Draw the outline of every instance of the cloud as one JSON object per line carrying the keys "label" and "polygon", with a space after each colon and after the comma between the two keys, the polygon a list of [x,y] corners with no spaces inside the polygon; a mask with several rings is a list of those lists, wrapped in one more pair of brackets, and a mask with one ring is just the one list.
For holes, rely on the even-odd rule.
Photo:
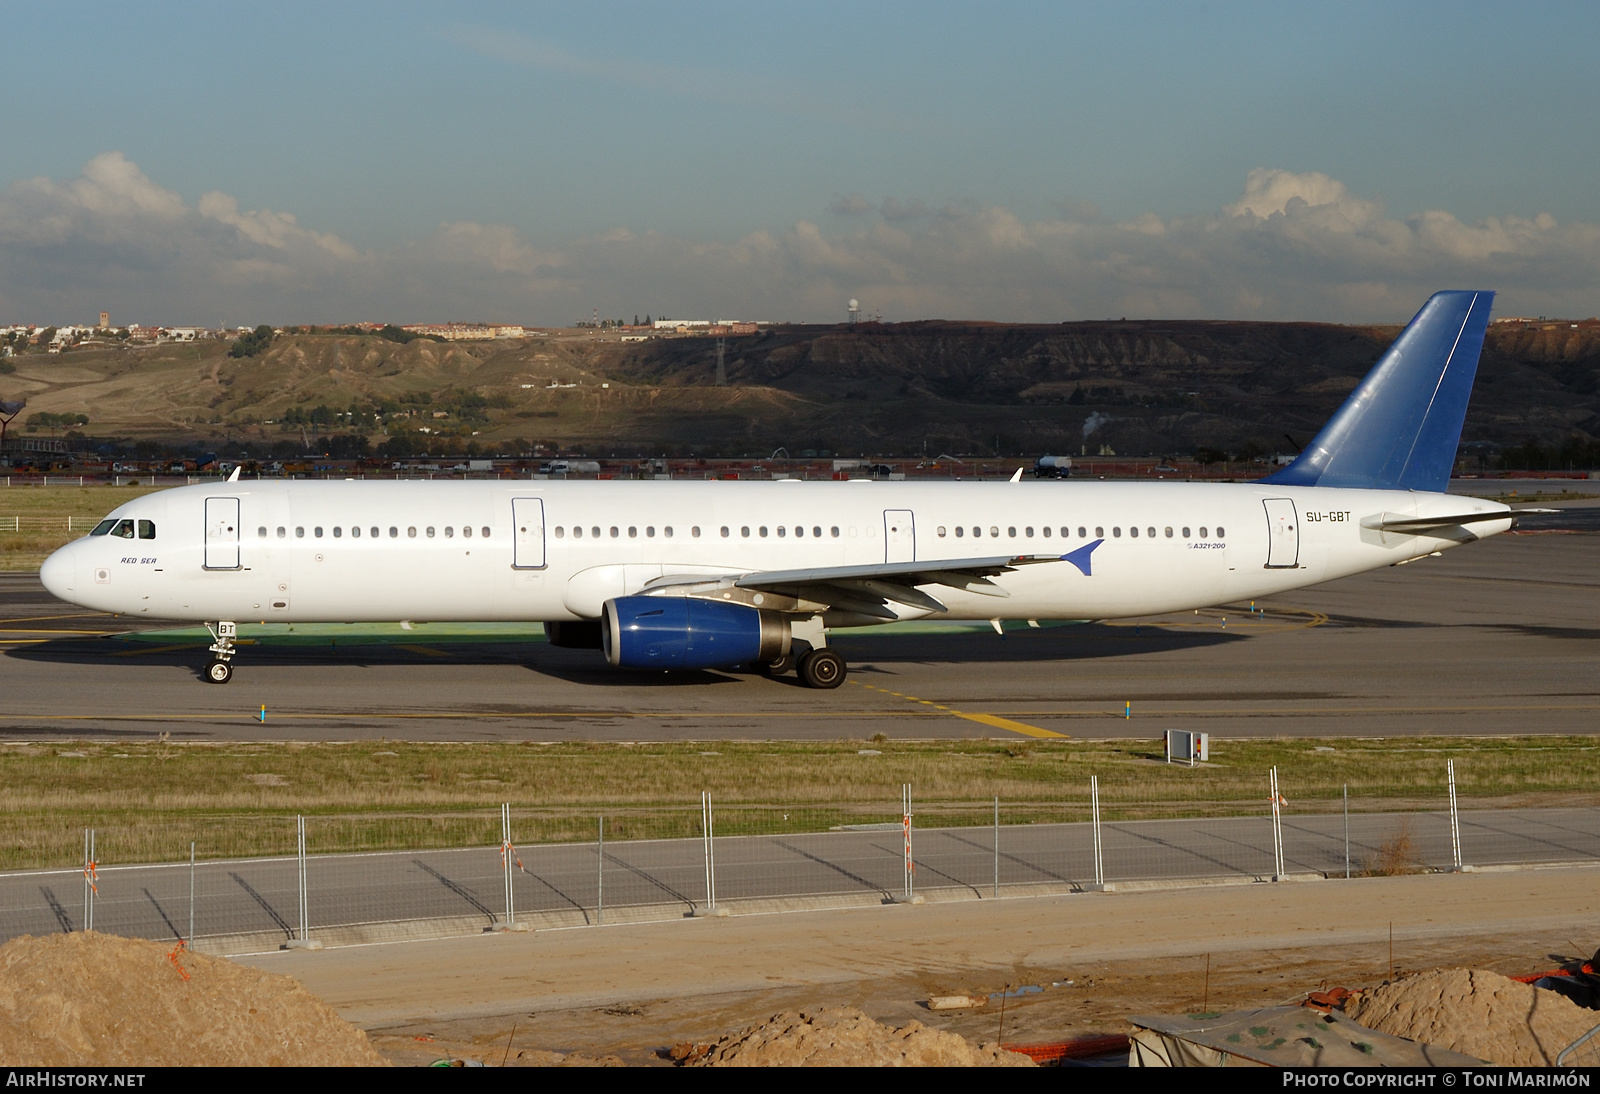
{"label": "cloud", "polygon": [[868,200],[858,193],[853,192],[836,198],[829,206],[829,212],[840,215],[860,215],[872,212],[875,208]]}
{"label": "cloud", "polygon": [[873,204],[854,193],[829,206],[853,218],[845,231],[827,231],[809,220],[728,240],[692,239],[624,226],[578,239],[542,242],[514,226],[451,220],[396,248],[368,252],[279,210],[241,210],[235,197],[212,191],[191,206],[116,152],[91,159],[77,179],[25,179],[0,192],[0,321],[80,322],[107,308],[121,321],[226,323],[438,320],[465,316],[560,324],[591,314],[733,315],[774,321],[842,319],[848,298],[892,321],[933,317],[1034,321],[1131,316],[1396,321],[1407,319],[1431,292],[1445,287],[1498,289],[1500,313],[1591,315],[1600,312],[1600,225],[1509,215],[1468,223],[1437,209],[1399,219],[1326,174],[1250,171],[1238,200],[1206,215],[1107,220],[1090,206],[1061,204],[1053,216],[1029,220],[1004,207],[971,203],[932,208],[912,199]]}

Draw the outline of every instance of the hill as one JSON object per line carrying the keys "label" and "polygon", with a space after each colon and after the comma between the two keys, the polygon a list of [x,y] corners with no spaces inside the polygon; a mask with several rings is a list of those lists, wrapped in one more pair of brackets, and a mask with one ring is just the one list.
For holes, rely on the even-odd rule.
{"label": "hill", "polygon": [[[579,330],[509,341],[399,344],[374,336],[307,333],[281,335],[259,357],[230,358],[221,342],[22,355],[0,382],[0,398],[28,397],[28,408],[13,430],[35,412],[88,415],[90,435],[263,449],[272,446],[327,448],[330,434],[361,438],[385,451],[544,446],[603,454],[764,455],[775,449],[889,456],[972,452],[1043,453],[1187,454],[1206,447],[1244,454],[1277,451],[1308,440],[1397,334],[1399,328],[1290,323],[1122,321],[1033,326],[943,322],[837,327],[781,327],[725,340],[726,386],[716,385],[716,339],[674,336],[635,343]],[[1500,324],[1489,334],[1463,441],[1505,445],[1600,437],[1600,325]]]}

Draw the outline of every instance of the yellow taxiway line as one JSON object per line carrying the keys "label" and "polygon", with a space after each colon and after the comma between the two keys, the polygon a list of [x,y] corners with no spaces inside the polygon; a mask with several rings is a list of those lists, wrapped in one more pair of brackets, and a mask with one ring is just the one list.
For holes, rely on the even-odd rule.
{"label": "yellow taxiway line", "polygon": [[965,712],[945,705],[857,681],[852,681],[860,686],[911,702],[922,704],[956,717],[988,726],[1038,738],[1067,738],[1065,734],[987,714]]}

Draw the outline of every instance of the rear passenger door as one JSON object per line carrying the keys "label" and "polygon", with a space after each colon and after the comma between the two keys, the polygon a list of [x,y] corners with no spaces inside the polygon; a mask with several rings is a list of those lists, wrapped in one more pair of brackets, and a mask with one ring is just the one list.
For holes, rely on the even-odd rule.
{"label": "rear passenger door", "polygon": [[1269,533],[1269,550],[1265,568],[1293,568],[1297,566],[1298,556],[1298,523],[1296,511],[1293,501],[1289,499],[1265,499],[1263,503],[1265,508]]}

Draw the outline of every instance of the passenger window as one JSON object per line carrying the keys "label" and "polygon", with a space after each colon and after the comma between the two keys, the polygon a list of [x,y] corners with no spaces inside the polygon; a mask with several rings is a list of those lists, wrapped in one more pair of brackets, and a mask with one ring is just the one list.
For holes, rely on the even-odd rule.
{"label": "passenger window", "polygon": [[1050,538],[1052,533],[1051,528],[1047,527],[1042,527],[1042,533],[1045,538]]}
{"label": "passenger window", "polygon": [[1008,538],[1015,538],[1017,534],[1017,530],[1013,525],[1007,528]]}
{"label": "passenger window", "polygon": [[[564,538],[565,533],[563,527],[557,526],[554,530],[555,538]],[[431,527],[427,530],[430,537],[434,535],[434,531]]]}
{"label": "passenger window", "polygon": [[1216,529],[1216,538],[1220,539],[1225,538],[1225,529],[1219,525]]}
{"label": "passenger window", "polygon": [[955,535],[959,538],[964,536],[964,528],[961,526],[957,526],[955,529]]}
{"label": "passenger window", "polygon": [[795,526],[794,533],[797,538],[804,538],[804,526]]}
{"label": "passenger window", "polygon": [[1191,529],[1187,526],[1183,526],[1181,532],[1183,538],[1187,539],[1191,538]]}
{"label": "passenger window", "polygon": [[598,526],[592,526],[590,532],[592,538],[601,538],[601,528]]}
{"label": "passenger window", "polygon": [[131,539],[135,537],[134,522],[130,519],[123,519],[118,522],[110,533],[121,538]]}
{"label": "passenger window", "polygon": [[787,536],[787,529],[783,526],[777,526],[777,534],[780,538]]}
{"label": "passenger window", "polygon": [[1204,539],[1208,538],[1208,534],[1206,526],[1200,526],[1198,532],[1199,538]]}
{"label": "passenger window", "polygon": [[322,526],[315,526],[313,529],[313,535],[317,538],[323,538],[324,530]]}
{"label": "passenger window", "polygon": [[[462,526],[462,533],[463,537],[470,538],[473,533],[472,526]],[[614,537],[617,534],[616,529],[612,528],[612,533]]]}
{"label": "passenger window", "polygon": [[982,528],[978,526],[974,526],[972,529],[972,535],[975,537],[982,537]]}
{"label": "passenger window", "polygon": [[332,530],[332,534],[334,538],[342,538],[342,528],[339,526],[334,526]]}
{"label": "passenger window", "polygon": [[[1095,526],[1095,538],[1100,539],[1104,539],[1104,530],[1102,526]],[[1079,533],[1080,538],[1087,538],[1084,534],[1084,529],[1080,528]]]}
{"label": "passenger window", "polygon": [[741,526],[741,534],[743,538],[748,538],[751,534],[749,526]]}
{"label": "passenger window", "polygon": [[352,538],[360,538],[362,534],[361,526],[352,526],[351,533]]}
{"label": "passenger window", "polygon": [[760,536],[765,538],[768,534],[768,528],[765,526],[760,526],[758,530]]}
{"label": "passenger window", "polygon": [[646,538],[655,538],[656,530],[654,526],[646,526]]}
{"label": "passenger window", "polygon": [[408,526],[407,531],[408,538],[416,538],[417,534],[417,528],[414,526]]}
{"label": "passenger window", "polygon": [[154,522],[149,520],[138,520],[138,539],[156,539],[156,531]]}
{"label": "passenger window", "polygon": [[[425,532],[427,538],[435,538],[435,528],[432,526],[427,526]],[[561,538],[563,531],[559,526],[555,530],[556,537]]]}
{"label": "passenger window", "polygon": [[[100,522],[89,534],[92,536],[101,536],[109,534],[111,530],[118,523],[114,520],[108,519]],[[265,529],[262,529],[260,534],[265,535]]]}
{"label": "passenger window", "polygon": [[1173,538],[1174,534],[1174,531],[1172,527],[1169,526],[1165,528],[1164,533],[1166,538]]}
{"label": "passenger window", "polygon": [[663,534],[665,538],[672,538],[674,534],[672,526],[665,526],[663,529]]}
{"label": "passenger window", "polygon": [[636,526],[630,526],[628,529],[628,538],[637,538],[638,534],[638,530]]}
{"label": "passenger window", "polygon": [[[610,538],[620,538],[620,529],[616,526],[610,526]],[[470,527],[464,529],[464,534],[469,535],[471,534],[471,530]]]}
{"label": "passenger window", "polygon": [[722,526],[720,529],[720,534],[722,538],[729,538],[730,534],[730,530],[728,526]]}
{"label": "passenger window", "polygon": [[[258,538],[266,538],[268,534],[268,529],[264,526],[258,527]],[[96,532],[91,534],[97,534]]]}
{"label": "passenger window", "polygon": [[1139,534],[1139,530],[1136,525],[1129,529],[1131,539],[1132,538],[1138,538]]}
{"label": "passenger window", "polygon": [[390,538],[398,538],[398,528],[395,526],[390,526],[388,531]]}
{"label": "passenger window", "polygon": [[370,536],[377,539],[380,535],[380,528],[376,526],[370,527]]}
{"label": "passenger window", "polygon": [[[1077,533],[1079,539],[1088,538],[1086,527],[1080,526]],[[1063,527],[1062,532],[1064,539],[1068,534],[1068,530]],[[1099,528],[1096,528],[1096,537],[1101,538],[1101,532]]]}
{"label": "passenger window", "polygon": [[989,530],[989,536],[998,538],[999,532],[998,527],[991,526]]}
{"label": "passenger window", "polygon": [[277,538],[281,539],[286,538],[286,528],[283,526],[278,526],[276,531]]}
{"label": "passenger window", "polygon": [[1033,537],[1034,533],[1034,529],[1031,527],[1026,527],[1025,530],[1025,535],[1029,538]]}
{"label": "passenger window", "polygon": [[820,526],[813,526],[812,533],[814,538],[822,538],[822,530]]}
{"label": "passenger window", "polygon": [[1120,526],[1114,526],[1112,530],[1113,538],[1120,538],[1122,533]]}
{"label": "passenger window", "polygon": [[482,526],[480,530],[481,536],[488,539],[491,535],[491,526]]}
{"label": "passenger window", "polygon": [[831,536],[834,538],[838,538],[840,535],[840,528],[837,526],[831,526]]}
{"label": "passenger window", "polygon": [[[1148,537],[1153,538],[1157,535],[1155,527],[1147,527],[1147,533]],[[1170,535],[1170,528],[1167,533]]]}
{"label": "passenger window", "polygon": [[304,538],[305,534],[305,528],[302,526],[296,526],[295,533],[296,538]]}
{"label": "passenger window", "polygon": [[936,530],[936,535],[940,538],[946,537],[947,533],[945,526],[938,526]]}

